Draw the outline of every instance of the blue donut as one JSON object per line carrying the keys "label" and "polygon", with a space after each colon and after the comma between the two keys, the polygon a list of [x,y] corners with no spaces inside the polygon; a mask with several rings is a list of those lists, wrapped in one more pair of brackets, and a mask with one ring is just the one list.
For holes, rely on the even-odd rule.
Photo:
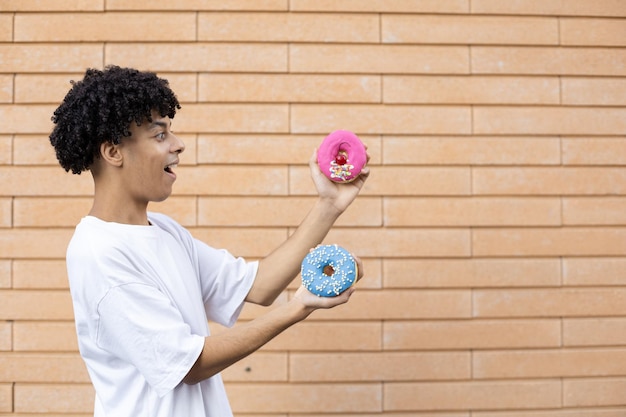
{"label": "blue donut", "polygon": [[325,297],[333,297],[340,294],[354,284],[356,280],[358,271],[356,261],[347,250],[335,244],[336,245],[321,245],[309,252],[302,262],[301,273],[303,285],[312,293],[318,296]]}

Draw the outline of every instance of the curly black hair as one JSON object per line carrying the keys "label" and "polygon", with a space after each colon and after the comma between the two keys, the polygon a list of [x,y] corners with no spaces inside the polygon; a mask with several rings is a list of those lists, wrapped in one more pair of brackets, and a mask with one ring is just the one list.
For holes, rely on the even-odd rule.
{"label": "curly black hair", "polygon": [[51,118],[55,125],[49,138],[61,166],[68,172],[79,174],[83,171],[88,170],[99,154],[100,145],[105,142],[117,144],[125,137],[130,136],[129,128],[133,121],[139,125],[145,121],[152,122],[151,113],[156,110],[162,117],[168,116],[172,119],[181,107],[167,80],[160,78],[154,73],[116,66],[108,66],[103,70],[91,68],[87,70],[82,81],[71,81],[71,88]]}

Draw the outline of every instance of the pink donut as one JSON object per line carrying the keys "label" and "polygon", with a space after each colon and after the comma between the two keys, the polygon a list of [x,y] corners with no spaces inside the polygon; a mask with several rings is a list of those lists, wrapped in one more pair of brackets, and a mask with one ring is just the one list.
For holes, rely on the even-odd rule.
{"label": "pink donut", "polygon": [[329,134],[323,141],[318,150],[317,161],[321,171],[332,181],[346,183],[354,180],[361,172],[367,161],[366,148],[359,138],[352,132],[345,130],[336,130]]}

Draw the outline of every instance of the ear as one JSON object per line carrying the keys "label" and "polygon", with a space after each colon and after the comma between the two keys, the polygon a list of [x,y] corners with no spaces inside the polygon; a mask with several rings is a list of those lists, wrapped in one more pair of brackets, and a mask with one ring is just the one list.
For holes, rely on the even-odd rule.
{"label": "ear", "polygon": [[109,142],[105,142],[100,145],[100,155],[103,161],[107,163],[116,167],[121,167],[123,162],[123,156],[119,144],[114,144]]}

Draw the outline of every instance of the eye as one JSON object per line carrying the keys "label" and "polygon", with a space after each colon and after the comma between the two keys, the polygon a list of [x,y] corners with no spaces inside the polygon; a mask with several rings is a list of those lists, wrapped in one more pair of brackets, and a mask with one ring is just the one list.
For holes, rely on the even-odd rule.
{"label": "eye", "polygon": [[159,132],[155,137],[160,140],[161,140],[165,139],[166,135],[166,133],[164,132]]}

